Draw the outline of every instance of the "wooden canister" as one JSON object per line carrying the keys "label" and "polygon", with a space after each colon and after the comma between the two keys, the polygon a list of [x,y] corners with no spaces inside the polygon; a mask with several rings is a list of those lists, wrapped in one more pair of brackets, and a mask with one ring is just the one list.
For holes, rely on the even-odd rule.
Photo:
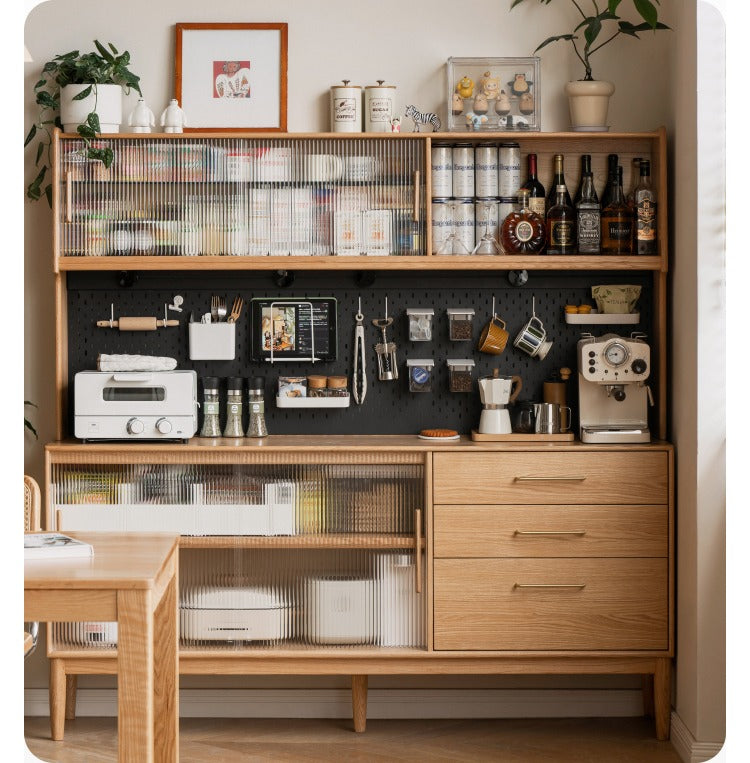
{"label": "wooden canister", "polygon": [[349,80],[343,80],[343,85],[331,87],[330,109],[331,127],[331,132],[362,133],[362,87],[349,85]]}

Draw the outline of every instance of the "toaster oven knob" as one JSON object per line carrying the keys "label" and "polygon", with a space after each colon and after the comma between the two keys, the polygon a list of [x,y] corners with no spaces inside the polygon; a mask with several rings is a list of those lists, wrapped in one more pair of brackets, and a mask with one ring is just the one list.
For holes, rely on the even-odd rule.
{"label": "toaster oven knob", "polygon": [[162,434],[169,434],[172,430],[172,424],[168,419],[164,418],[157,419],[156,426],[157,430]]}
{"label": "toaster oven knob", "polygon": [[140,419],[136,418],[131,418],[126,425],[127,432],[134,435],[141,434],[144,430],[144,424]]}

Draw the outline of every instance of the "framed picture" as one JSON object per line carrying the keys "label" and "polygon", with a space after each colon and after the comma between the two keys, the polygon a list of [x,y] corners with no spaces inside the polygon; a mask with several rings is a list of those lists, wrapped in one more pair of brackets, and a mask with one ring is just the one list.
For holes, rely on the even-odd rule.
{"label": "framed picture", "polygon": [[262,131],[287,132],[287,23],[177,23],[176,28],[175,95],[185,114],[186,132],[233,132]]}

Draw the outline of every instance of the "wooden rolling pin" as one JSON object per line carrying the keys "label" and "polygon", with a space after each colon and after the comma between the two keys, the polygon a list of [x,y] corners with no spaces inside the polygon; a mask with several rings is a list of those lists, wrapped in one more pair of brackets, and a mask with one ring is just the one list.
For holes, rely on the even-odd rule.
{"label": "wooden rolling pin", "polygon": [[174,320],[158,319],[154,317],[121,317],[117,321],[103,320],[97,321],[97,327],[108,328],[119,328],[120,331],[150,331],[155,330],[160,327],[175,326],[179,326],[179,320]]}

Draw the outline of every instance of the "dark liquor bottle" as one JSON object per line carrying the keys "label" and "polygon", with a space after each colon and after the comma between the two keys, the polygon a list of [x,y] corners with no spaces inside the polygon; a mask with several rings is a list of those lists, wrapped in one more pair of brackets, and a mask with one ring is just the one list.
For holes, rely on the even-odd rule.
{"label": "dark liquor bottle", "polygon": [[640,180],[634,191],[634,207],[635,211],[634,232],[635,242],[634,253],[641,255],[652,255],[657,253],[656,222],[656,196],[651,183],[650,170],[650,160],[640,160]]}
{"label": "dark liquor bottle", "polygon": [[530,210],[529,203],[529,190],[521,187],[519,194],[520,210],[507,215],[501,226],[501,240],[504,253],[509,254],[521,253],[526,254],[539,254],[543,252],[546,240],[546,235],[544,218]]}
{"label": "dark liquor bottle", "polygon": [[590,170],[590,163],[588,169],[582,177],[580,192],[580,198],[576,205],[576,214],[577,248],[579,253],[586,254],[599,254],[601,249],[601,209],[594,185],[593,175]]}
{"label": "dark liquor bottle", "polygon": [[610,154],[608,157],[608,171],[607,182],[601,200],[602,211],[611,202],[615,192],[615,187],[618,182],[618,165],[619,157],[615,154]]}
{"label": "dark liquor bottle", "polygon": [[568,206],[572,207],[572,200],[568,191],[564,176],[564,158],[562,154],[554,154],[554,175],[550,191],[547,197],[547,212],[556,202],[556,189],[559,184],[565,186],[566,201]]}
{"label": "dark liquor bottle", "polygon": [[565,185],[556,185],[556,201],[547,212],[547,253],[551,255],[562,255],[576,253],[576,213],[570,202],[570,198]]}
{"label": "dark liquor bottle", "polygon": [[537,155],[534,153],[530,153],[527,158],[528,164],[528,177],[521,187],[529,191],[529,210],[544,218],[546,210],[546,194],[545,189],[537,177]]}
{"label": "dark liquor bottle", "polygon": [[602,227],[601,244],[601,250],[603,254],[632,254],[633,217],[632,212],[627,205],[615,170],[612,194],[613,198],[607,205],[602,207],[601,218]]}
{"label": "dark liquor bottle", "polygon": [[575,195],[573,198],[573,204],[574,208],[577,208],[579,201],[580,203],[585,177],[590,174],[593,178],[591,167],[591,156],[587,154],[581,155],[581,174],[578,187]]}

